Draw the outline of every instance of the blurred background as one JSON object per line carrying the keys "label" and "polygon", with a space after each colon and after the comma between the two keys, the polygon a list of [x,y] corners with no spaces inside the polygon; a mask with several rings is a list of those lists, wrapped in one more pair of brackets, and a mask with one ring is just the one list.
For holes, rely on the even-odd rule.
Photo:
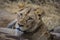
{"label": "blurred background", "polygon": [[16,17],[17,12],[22,8],[29,4],[32,5],[38,5],[43,9],[45,13],[42,17],[42,20],[46,26],[47,26],[49,30],[53,29],[55,27],[60,26],[60,0],[0,0],[0,27],[6,27],[8,23],[15,19]]}

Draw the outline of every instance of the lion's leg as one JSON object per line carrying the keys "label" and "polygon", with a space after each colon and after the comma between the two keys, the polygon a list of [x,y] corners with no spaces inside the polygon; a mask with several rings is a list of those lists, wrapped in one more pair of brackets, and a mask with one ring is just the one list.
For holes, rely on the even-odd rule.
{"label": "lion's leg", "polygon": [[17,21],[17,19],[14,20],[7,25],[8,28],[13,28],[14,24],[15,25]]}

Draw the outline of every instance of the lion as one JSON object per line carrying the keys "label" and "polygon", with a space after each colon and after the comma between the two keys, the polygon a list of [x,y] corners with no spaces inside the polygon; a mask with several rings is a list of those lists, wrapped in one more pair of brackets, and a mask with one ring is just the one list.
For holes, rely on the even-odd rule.
{"label": "lion", "polygon": [[17,18],[15,20],[8,24],[8,28],[18,29],[20,31],[24,32],[23,36],[22,34],[23,38],[25,38],[29,40],[48,40],[48,36],[49,38],[48,34],[49,36],[46,25],[45,26],[41,18],[41,17],[44,12],[43,11],[40,7],[34,7],[36,6],[30,7],[32,6],[28,7],[30,6],[26,7],[22,9],[17,12]]}

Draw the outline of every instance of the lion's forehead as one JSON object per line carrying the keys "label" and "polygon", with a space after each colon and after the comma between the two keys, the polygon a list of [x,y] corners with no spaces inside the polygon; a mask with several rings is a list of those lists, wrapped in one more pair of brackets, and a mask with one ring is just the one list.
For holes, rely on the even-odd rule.
{"label": "lion's forehead", "polygon": [[[33,13],[33,12],[40,12],[41,13],[43,11],[43,9],[41,9],[40,7],[29,7],[30,6],[20,9],[19,12],[24,13],[28,11],[30,12]],[[32,10],[32,12],[31,11]],[[31,9],[31,10],[30,10]],[[30,10],[30,11],[29,10]]]}

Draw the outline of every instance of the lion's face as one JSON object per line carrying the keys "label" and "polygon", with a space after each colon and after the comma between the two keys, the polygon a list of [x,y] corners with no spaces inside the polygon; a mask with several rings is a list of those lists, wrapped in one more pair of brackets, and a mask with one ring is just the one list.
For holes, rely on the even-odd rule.
{"label": "lion's face", "polygon": [[[34,9],[30,8],[27,8],[19,12],[18,13],[17,19],[18,21],[18,25],[19,25],[21,30],[23,31],[30,30],[30,29],[34,30],[38,25],[41,21],[39,16],[41,16],[35,13],[36,9],[32,8]],[[37,13],[39,13],[38,11]],[[32,29],[33,27],[34,29]]]}

